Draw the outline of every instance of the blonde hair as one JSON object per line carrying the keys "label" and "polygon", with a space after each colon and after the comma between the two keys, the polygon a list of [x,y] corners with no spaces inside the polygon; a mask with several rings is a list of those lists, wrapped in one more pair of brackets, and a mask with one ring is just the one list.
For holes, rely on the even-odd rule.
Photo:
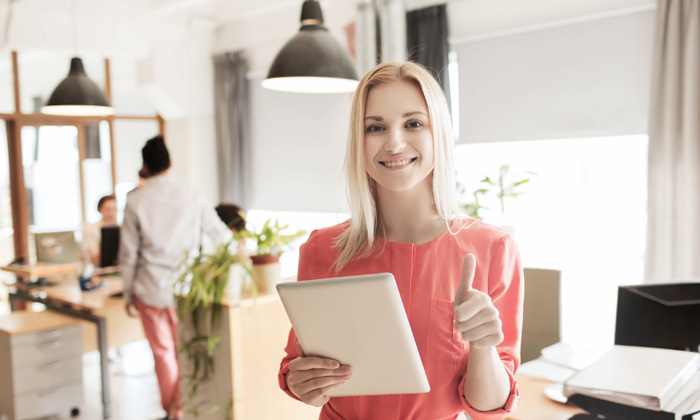
{"label": "blonde hair", "polygon": [[392,82],[403,81],[414,83],[420,88],[427,104],[433,139],[434,162],[433,177],[433,194],[436,210],[440,217],[444,219],[448,227],[451,220],[459,217],[459,213],[455,188],[453,154],[454,145],[449,109],[442,89],[430,72],[419,64],[411,62],[400,63],[390,62],[380,64],[365,75],[356,89],[352,104],[349,133],[344,166],[351,217],[348,228],[336,239],[335,244],[340,250],[339,256],[334,265],[337,272],[354,259],[368,256],[373,250],[381,230],[377,205],[377,194],[376,183],[366,172],[364,154],[364,122],[366,103],[369,91],[374,87]]}

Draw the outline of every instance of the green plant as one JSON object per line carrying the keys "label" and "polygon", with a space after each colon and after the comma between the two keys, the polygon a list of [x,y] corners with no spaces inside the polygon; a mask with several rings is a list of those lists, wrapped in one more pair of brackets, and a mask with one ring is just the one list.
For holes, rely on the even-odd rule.
{"label": "green plant", "polygon": [[[530,182],[530,178],[520,178],[515,175],[509,174],[510,166],[507,164],[503,164],[499,169],[498,177],[497,181],[492,181],[487,175],[481,182],[490,186],[496,189],[496,195],[500,204],[501,214],[505,216],[505,198],[515,198],[523,194],[523,192],[515,189],[526,183]],[[535,174],[531,172],[526,172],[530,174]]]}
{"label": "green plant", "polygon": [[214,367],[214,352],[222,337],[216,334],[222,311],[222,302],[229,279],[229,273],[233,264],[241,264],[244,268],[244,283],[249,282],[255,295],[255,283],[250,281],[250,260],[241,252],[231,253],[232,242],[220,245],[212,254],[200,254],[191,261],[185,261],[184,271],[177,281],[175,290],[187,289],[187,294],[177,296],[178,318],[191,324],[191,330],[181,329],[179,352],[185,356],[191,371],[183,374],[188,388],[185,394],[184,406],[189,406],[188,411],[196,418],[219,410],[220,405],[212,405],[203,413],[202,408],[211,402],[205,400],[195,405],[191,404],[198,391],[200,384],[209,379]]}
{"label": "green plant", "polygon": [[305,234],[306,230],[301,230],[294,233],[286,234],[282,234],[283,231],[289,228],[289,225],[280,226],[279,222],[276,220],[272,224],[272,219],[268,219],[260,230],[249,229],[241,233],[247,238],[253,238],[256,242],[256,250],[255,254],[258,256],[280,256],[293,240]]}
{"label": "green plant", "polygon": [[[480,187],[472,192],[472,202],[460,203],[461,208],[470,217],[482,220],[481,209],[489,210],[489,208],[482,205],[480,201],[480,196],[485,196],[490,193],[494,193],[499,205],[501,216],[505,216],[506,208],[505,204],[507,198],[516,198],[524,193],[521,190],[523,184],[530,182],[530,178],[510,173],[510,165],[504,164],[500,166],[497,179],[494,181],[489,176],[485,176],[480,182]],[[466,193],[466,188],[458,181],[457,186],[459,195],[463,197]],[[534,175],[533,171],[525,173]]]}

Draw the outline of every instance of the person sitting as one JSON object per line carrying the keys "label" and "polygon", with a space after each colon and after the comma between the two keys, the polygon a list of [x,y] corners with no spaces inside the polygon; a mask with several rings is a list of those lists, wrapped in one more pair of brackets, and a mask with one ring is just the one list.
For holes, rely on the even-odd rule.
{"label": "person sitting", "polygon": [[83,250],[89,262],[98,267],[100,263],[101,235],[101,229],[104,227],[117,226],[117,212],[116,199],[114,195],[108,195],[102,197],[98,202],[97,209],[102,216],[101,220],[95,223],[84,226],[83,231],[83,238],[82,242]]}

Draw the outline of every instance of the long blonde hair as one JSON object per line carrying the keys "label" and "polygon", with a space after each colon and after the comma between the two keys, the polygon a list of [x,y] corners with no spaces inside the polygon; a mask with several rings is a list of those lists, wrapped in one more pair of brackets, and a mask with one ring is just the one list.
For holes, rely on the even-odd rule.
{"label": "long blonde hair", "polygon": [[368,256],[373,250],[380,232],[380,226],[377,205],[377,192],[376,183],[366,171],[364,153],[364,122],[366,103],[369,91],[374,87],[392,82],[403,81],[414,83],[420,88],[427,103],[433,139],[434,162],[433,177],[433,196],[437,212],[445,221],[449,229],[449,222],[458,217],[459,213],[455,188],[453,156],[453,139],[449,109],[442,89],[430,72],[419,64],[411,62],[400,63],[390,62],[380,64],[365,75],[356,89],[352,104],[349,133],[344,166],[351,217],[348,228],[335,240],[335,246],[341,249],[334,266],[337,272],[354,259]]}

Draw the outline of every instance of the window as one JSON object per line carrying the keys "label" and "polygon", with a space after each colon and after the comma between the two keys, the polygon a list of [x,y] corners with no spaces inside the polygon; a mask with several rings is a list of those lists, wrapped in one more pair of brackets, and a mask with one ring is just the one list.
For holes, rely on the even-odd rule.
{"label": "window", "polygon": [[[604,347],[613,343],[617,292],[618,285],[642,283],[646,224],[647,136],[614,137],[457,145],[456,161],[459,180],[466,188],[465,202],[471,198],[470,192],[479,188],[483,176],[497,177],[499,166],[508,163],[512,174],[535,172],[530,182],[522,185],[523,196],[506,200],[506,223],[515,226],[514,236],[519,246],[525,267],[558,269],[562,271],[561,309],[563,341],[582,346]],[[490,209],[482,214],[485,221],[498,225],[503,220],[494,197],[483,196],[480,203]]]}

